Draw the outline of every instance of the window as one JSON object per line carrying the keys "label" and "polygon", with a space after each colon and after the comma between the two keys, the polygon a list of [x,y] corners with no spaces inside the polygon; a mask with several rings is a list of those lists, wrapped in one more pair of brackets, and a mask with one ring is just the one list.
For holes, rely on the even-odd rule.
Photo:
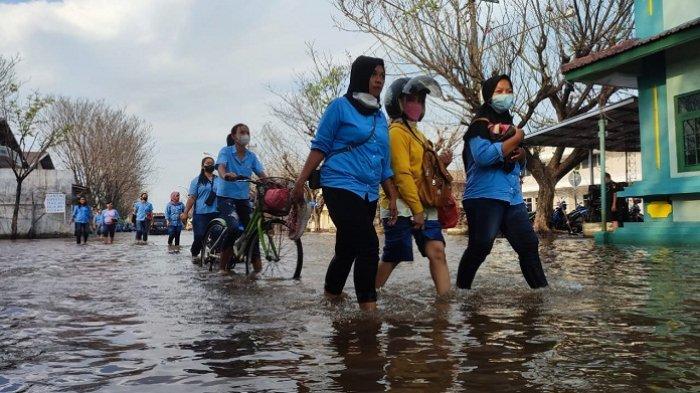
{"label": "window", "polygon": [[530,198],[524,198],[524,199],[526,206],[528,212],[532,212],[533,210],[533,198],[529,197]]}
{"label": "window", "polygon": [[[592,156],[593,169],[594,168],[600,165],[600,154],[595,152]],[[587,158],[582,161],[580,165],[580,169],[589,169],[589,159]]]}
{"label": "window", "polygon": [[676,114],[676,139],[678,155],[678,170],[681,172],[696,171],[700,171],[700,90],[692,93],[676,96],[675,102]]}

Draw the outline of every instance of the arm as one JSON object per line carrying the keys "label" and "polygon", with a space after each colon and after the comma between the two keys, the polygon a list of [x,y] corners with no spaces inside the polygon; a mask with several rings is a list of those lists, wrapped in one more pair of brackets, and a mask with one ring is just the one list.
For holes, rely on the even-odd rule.
{"label": "arm", "polygon": [[414,215],[421,213],[425,210],[420,200],[416,183],[412,175],[410,165],[410,149],[411,137],[401,130],[392,130],[389,135],[391,163],[394,173],[394,183],[398,192],[402,199],[409,207]]}
{"label": "arm", "polygon": [[398,196],[398,192],[396,188],[392,178],[388,178],[381,183],[382,188],[384,192],[389,198],[389,206],[390,216],[389,225],[395,225],[398,215],[398,211],[397,207],[396,202]]}
{"label": "arm", "polygon": [[318,167],[325,157],[324,153],[318,150],[311,150],[307,158],[303,168],[296,181],[292,194],[293,200],[297,202],[300,202],[304,200],[304,184],[308,179],[312,171]]}
{"label": "arm", "polygon": [[226,166],[228,153],[227,152],[227,147],[225,147],[220,150],[216,161],[217,167],[217,171],[220,177],[225,180],[228,180],[235,177],[237,173],[231,172],[227,172]]}
{"label": "arm", "polygon": [[253,171],[258,177],[259,178],[266,178],[267,176],[265,173],[263,164],[260,161],[256,154],[255,159],[253,165]]}
{"label": "arm", "polygon": [[311,143],[311,150],[301,171],[298,177],[292,194],[293,200],[299,202],[303,201],[304,195],[304,184],[308,179],[312,171],[317,168],[328,154],[332,151],[334,142],[336,129],[340,126],[340,114],[339,101],[335,99],[326,109],[320,121],[314,138]]}
{"label": "arm", "polygon": [[508,139],[502,142],[502,156],[506,157],[517,148],[524,138],[524,133],[522,129],[516,128],[516,131],[514,135]]}
{"label": "arm", "polygon": [[172,206],[169,204],[166,205],[165,214],[166,222],[166,226],[170,226],[171,225],[170,216],[172,212]]}
{"label": "arm", "polygon": [[498,142],[493,143],[481,137],[477,136],[469,139],[468,143],[471,154],[476,164],[483,167],[490,166],[499,162],[502,162],[504,158],[503,154],[502,143]]}
{"label": "arm", "polygon": [[189,195],[187,200],[186,203],[185,208],[180,218],[184,221],[186,221],[190,211],[193,207],[196,200],[196,199],[193,195]]}

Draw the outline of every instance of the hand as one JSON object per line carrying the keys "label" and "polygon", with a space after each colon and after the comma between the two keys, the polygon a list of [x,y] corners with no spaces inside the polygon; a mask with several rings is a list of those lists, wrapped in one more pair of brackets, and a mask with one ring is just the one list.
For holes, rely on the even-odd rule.
{"label": "hand", "polygon": [[444,151],[440,154],[439,158],[441,161],[445,166],[449,166],[453,159],[453,152],[450,150],[442,150]]}
{"label": "hand", "polygon": [[616,206],[612,206],[611,209],[612,212],[616,212],[617,210]]}
{"label": "hand", "polygon": [[414,214],[413,217],[413,225],[414,229],[421,229],[424,227],[425,221],[425,216],[424,212],[419,212],[421,213]]}
{"label": "hand", "polygon": [[231,172],[227,172],[224,176],[224,179],[227,180],[233,180],[235,179],[237,175],[235,173]]}
{"label": "hand", "polygon": [[389,226],[393,226],[396,222],[398,217],[398,214],[397,201],[395,197],[389,200],[389,204],[388,208],[389,208],[390,215],[388,223]]}
{"label": "hand", "polygon": [[525,151],[526,150],[521,147],[516,147],[518,148],[514,149],[508,157],[508,161],[511,162],[517,162],[525,158],[526,154]]}
{"label": "hand", "polygon": [[297,182],[294,187],[292,191],[292,195],[291,196],[294,203],[300,204],[305,202],[305,195],[304,184],[299,182]]}
{"label": "hand", "polygon": [[525,134],[523,130],[521,128],[515,127],[516,131],[514,137],[518,138],[519,142],[520,141],[524,140]]}
{"label": "hand", "polygon": [[186,212],[182,212],[184,213],[181,213],[180,217],[183,222],[186,222],[188,218],[188,213]]}

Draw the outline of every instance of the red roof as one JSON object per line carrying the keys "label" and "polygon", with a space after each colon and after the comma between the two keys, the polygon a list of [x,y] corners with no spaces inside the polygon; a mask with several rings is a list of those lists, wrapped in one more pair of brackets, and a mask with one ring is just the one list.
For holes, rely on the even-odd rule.
{"label": "red roof", "polygon": [[690,21],[656,35],[642,39],[629,39],[622,41],[615,45],[607,49],[587,55],[583,57],[575,59],[570,62],[563,65],[561,69],[562,73],[566,73],[593,63],[616,55],[627,51],[633,48],[638,47],[656,41],[673,34],[699,26],[700,26],[700,17]]}

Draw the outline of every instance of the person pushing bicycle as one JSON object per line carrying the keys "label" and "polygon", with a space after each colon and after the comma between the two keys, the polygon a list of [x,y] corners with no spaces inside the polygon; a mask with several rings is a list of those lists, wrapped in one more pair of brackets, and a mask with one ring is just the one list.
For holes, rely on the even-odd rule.
{"label": "person pushing bicycle", "polygon": [[[246,147],[250,141],[250,129],[244,124],[239,123],[233,126],[230,133],[227,137],[227,146],[221,149],[216,160],[217,169],[219,176],[217,180],[217,206],[221,216],[226,222],[230,228],[234,228],[224,244],[222,249],[219,270],[225,271],[228,263],[232,257],[233,253],[232,246],[239,233],[239,223],[246,227],[250,219],[252,210],[250,200],[250,184],[246,182],[235,181],[243,177],[250,178],[254,174],[261,179],[267,177],[262,164],[256,155]],[[255,272],[259,272],[262,268],[258,244],[256,242],[253,256],[252,265]]]}

